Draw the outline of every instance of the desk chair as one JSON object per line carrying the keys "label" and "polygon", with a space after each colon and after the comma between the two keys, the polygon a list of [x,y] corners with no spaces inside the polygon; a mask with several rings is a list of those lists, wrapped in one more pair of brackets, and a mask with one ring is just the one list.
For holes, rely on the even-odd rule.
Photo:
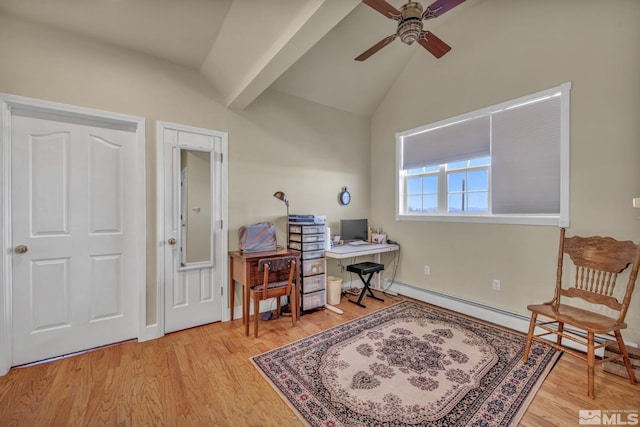
{"label": "desk chair", "polygon": [[[609,237],[565,237],[564,227],[560,234],[556,285],[553,299],[546,303],[527,306],[532,313],[523,359],[526,364],[533,339],[541,341],[587,362],[588,384],[588,396],[594,399],[594,373],[595,365],[619,358],[623,359],[631,384],[636,382],[628,354],[620,331],[626,328],[625,318],[634,288],[640,264],[640,248],[631,241],[619,241]],[[564,287],[562,282],[563,265],[574,266],[573,285]],[[618,346],[619,354],[596,360],[594,350]],[[561,341],[565,338],[587,347],[587,354],[563,346]],[[618,274],[627,269],[632,264],[627,284],[621,284],[622,289],[615,289]],[[580,307],[563,303],[566,299],[583,300]],[[556,344],[539,338],[547,335],[556,335]],[[604,338],[602,342],[596,341],[595,334],[601,334]],[[542,329],[544,333],[534,334],[536,328]],[[539,321],[538,315],[552,320]],[[565,324],[573,328],[569,332],[564,329]],[[618,312],[617,315],[608,316],[611,311]],[[613,294],[622,296],[621,300]]]}
{"label": "desk chair", "polygon": [[[384,270],[384,265],[382,264],[371,262],[361,262],[363,263],[353,264],[347,266],[347,271],[357,273],[364,285],[364,286],[360,293],[358,300],[356,301],[349,299],[349,301],[365,308],[367,307],[361,303],[365,293],[368,293],[368,297],[381,301],[385,300],[375,296],[370,288],[370,281],[374,274]],[[368,275],[366,278],[362,275]]]}
{"label": "desk chair", "polygon": [[[254,304],[254,337],[257,337],[259,320],[260,315],[259,310],[260,301],[272,298],[276,298],[277,304],[277,313],[281,313],[281,306],[280,297],[285,296],[289,296],[292,309],[292,326],[295,326],[297,315],[294,308],[298,307],[298,301],[296,287],[294,280],[297,276],[297,256],[287,256],[285,257],[276,257],[260,259],[258,263],[258,272],[263,274],[262,283],[251,287],[250,291]],[[248,320],[245,324],[245,335],[248,335]]]}

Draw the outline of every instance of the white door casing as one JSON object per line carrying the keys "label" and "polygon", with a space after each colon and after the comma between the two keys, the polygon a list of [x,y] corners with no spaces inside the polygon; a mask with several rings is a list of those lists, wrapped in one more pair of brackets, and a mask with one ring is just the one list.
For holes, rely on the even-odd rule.
{"label": "white door casing", "polygon": [[[2,303],[0,313],[3,322],[0,333],[0,374],[6,373],[10,366],[82,350],[135,337],[145,338],[145,264],[144,119],[8,95],[0,95],[2,102],[2,150],[3,224]],[[27,246],[24,254],[14,250],[17,245]]]}
{"label": "white door casing", "polygon": [[[160,332],[165,333],[227,319],[226,307],[227,247],[227,171],[225,161],[227,146],[227,133],[164,122],[157,123],[158,182],[158,295],[165,299],[158,306],[158,318],[164,321]],[[212,215],[211,242],[212,261],[184,265],[184,254],[180,249],[186,245],[186,235],[180,217],[193,209],[184,205],[186,191],[179,191],[186,172],[181,169],[181,150],[209,155],[211,168],[210,181],[211,191],[210,210]],[[175,243],[170,244],[169,239],[175,239]],[[189,183],[192,187],[198,183]]]}

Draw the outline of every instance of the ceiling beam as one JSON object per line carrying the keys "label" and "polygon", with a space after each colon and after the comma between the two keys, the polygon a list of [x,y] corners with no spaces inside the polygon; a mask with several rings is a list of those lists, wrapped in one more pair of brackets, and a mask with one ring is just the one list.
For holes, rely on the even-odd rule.
{"label": "ceiling beam", "polygon": [[[229,108],[239,111],[243,110],[360,3],[360,0],[283,0],[264,2],[257,2],[245,0],[235,0],[229,12],[219,35],[200,71],[223,95]],[[256,4],[269,5],[266,9],[256,11]],[[253,17],[248,21],[247,16]]]}

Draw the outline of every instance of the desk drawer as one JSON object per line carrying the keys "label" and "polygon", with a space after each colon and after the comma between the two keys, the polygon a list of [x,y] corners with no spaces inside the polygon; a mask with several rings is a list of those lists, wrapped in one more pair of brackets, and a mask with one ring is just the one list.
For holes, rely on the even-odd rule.
{"label": "desk drawer", "polygon": [[325,251],[322,250],[318,251],[300,252],[302,261],[303,260],[316,259],[324,257],[324,252]]}
{"label": "desk drawer", "polygon": [[292,233],[289,237],[290,242],[299,242],[303,243],[320,242],[324,242],[325,238],[325,234],[316,234],[304,235],[300,234]]}
{"label": "desk drawer", "polygon": [[326,277],[324,274],[314,276],[304,277],[303,280],[302,293],[306,294],[325,289]]}
{"label": "desk drawer", "polygon": [[324,307],[326,302],[326,298],[325,291],[321,290],[313,293],[306,294],[302,294],[302,310],[309,310]]}
{"label": "desk drawer", "polygon": [[296,250],[303,251],[312,251],[323,250],[326,244],[322,241],[323,242],[300,243],[302,242],[289,242],[289,247]]}
{"label": "desk drawer", "polygon": [[301,272],[302,276],[310,276],[318,274],[322,274],[325,273],[325,259],[314,259],[312,260],[306,260],[302,261],[302,267]]}
{"label": "desk drawer", "polygon": [[289,225],[289,233],[296,233],[305,235],[310,234],[320,234],[325,235],[325,226],[321,225],[313,225],[309,226],[309,225],[304,226],[300,225]]}

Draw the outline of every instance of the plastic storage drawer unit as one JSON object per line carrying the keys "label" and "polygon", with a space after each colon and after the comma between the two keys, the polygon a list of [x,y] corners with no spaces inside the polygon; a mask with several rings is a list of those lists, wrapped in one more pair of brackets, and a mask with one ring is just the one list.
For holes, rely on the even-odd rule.
{"label": "plastic storage drawer unit", "polygon": [[314,222],[317,216],[313,215],[314,221],[303,221],[299,219],[307,217],[300,215],[289,215],[289,235],[288,248],[299,251],[302,264],[300,270],[301,313],[324,308],[326,301],[326,262],[325,258],[326,234],[327,229],[324,224]]}

